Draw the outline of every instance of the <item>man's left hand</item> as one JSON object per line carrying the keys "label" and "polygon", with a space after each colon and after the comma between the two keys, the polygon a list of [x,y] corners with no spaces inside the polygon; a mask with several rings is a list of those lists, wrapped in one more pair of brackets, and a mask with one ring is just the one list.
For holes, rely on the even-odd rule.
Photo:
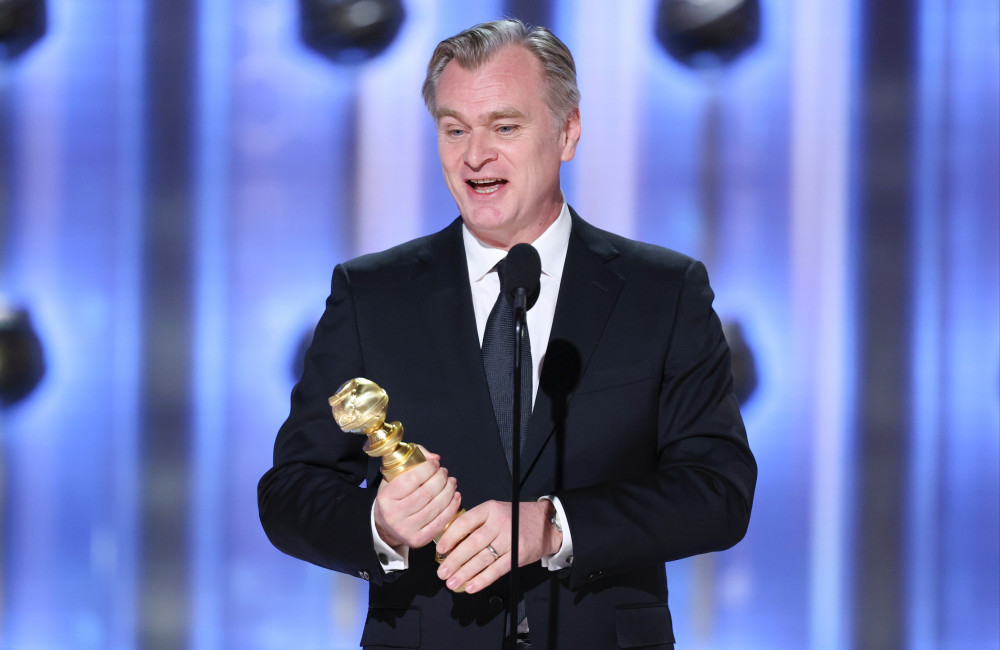
{"label": "man's left hand", "polygon": [[[472,508],[452,523],[437,543],[437,552],[447,556],[438,570],[438,576],[446,581],[447,587],[453,591],[464,584],[466,593],[478,592],[509,572],[511,567],[511,504],[507,502],[489,501]],[[521,502],[520,507],[518,565],[524,566],[556,553],[562,544],[562,535],[550,521],[554,513],[554,507],[549,500],[536,502]],[[490,547],[496,552],[496,558]]]}

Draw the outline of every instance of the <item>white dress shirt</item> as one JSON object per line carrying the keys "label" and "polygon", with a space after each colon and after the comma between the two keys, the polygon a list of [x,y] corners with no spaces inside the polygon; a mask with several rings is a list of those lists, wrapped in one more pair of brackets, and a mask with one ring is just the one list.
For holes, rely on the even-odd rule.
{"label": "white dress shirt", "polygon": [[[533,368],[532,403],[537,394],[545,350],[551,331],[572,226],[568,206],[564,201],[559,216],[532,244],[539,254],[541,262],[540,291],[536,304],[526,313]],[[474,310],[480,344],[482,344],[487,321],[500,291],[499,277],[493,267],[507,255],[507,251],[489,246],[476,238],[463,223],[462,230]],[[553,571],[572,565],[572,542],[566,516],[557,497],[542,497],[551,501],[556,509],[563,535],[562,546],[556,554],[541,560],[542,565]],[[378,535],[375,527],[373,506],[371,517],[372,532],[376,550],[384,570],[389,571],[402,570],[408,567],[408,548],[404,546],[395,548],[389,547]]]}

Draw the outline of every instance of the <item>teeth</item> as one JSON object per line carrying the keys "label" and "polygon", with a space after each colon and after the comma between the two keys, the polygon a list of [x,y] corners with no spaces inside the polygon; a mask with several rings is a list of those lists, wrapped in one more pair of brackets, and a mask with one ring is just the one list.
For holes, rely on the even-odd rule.
{"label": "teeth", "polygon": [[491,178],[487,179],[470,179],[467,181],[474,191],[480,194],[487,194],[495,192],[507,182],[503,179],[499,178]]}

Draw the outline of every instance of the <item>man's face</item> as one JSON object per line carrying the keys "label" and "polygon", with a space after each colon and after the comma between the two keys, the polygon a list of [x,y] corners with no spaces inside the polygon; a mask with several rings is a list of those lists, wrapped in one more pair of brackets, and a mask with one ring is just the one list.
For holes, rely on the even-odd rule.
{"label": "man's face", "polygon": [[515,244],[533,242],[558,216],[562,203],[559,179],[560,164],[573,158],[580,135],[579,111],[574,110],[563,124],[557,124],[546,102],[546,90],[541,65],[533,55],[522,47],[510,46],[503,50],[490,62],[475,71],[466,70],[453,60],[447,64],[440,77],[436,95],[436,116],[439,154],[446,183],[457,204],[466,225],[479,239],[491,245],[508,249]]}

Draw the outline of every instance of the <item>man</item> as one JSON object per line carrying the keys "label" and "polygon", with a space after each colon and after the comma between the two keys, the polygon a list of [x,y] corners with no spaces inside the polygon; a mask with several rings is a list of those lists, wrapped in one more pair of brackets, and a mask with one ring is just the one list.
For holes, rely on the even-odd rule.
{"label": "man", "polygon": [[[729,351],[713,308],[704,266],[676,252],[619,238],[590,226],[565,204],[559,183],[559,166],[573,158],[581,130],[575,69],[569,50],[545,28],[530,29],[515,20],[479,25],[439,44],[428,67],[423,96],[436,123],[443,174],[462,216],[442,232],[338,266],[288,418],[277,436],[273,467],[259,482],[261,522],[274,545],[295,557],[370,580],[370,603],[361,645],[371,648],[501,648],[507,628],[504,611],[517,612],[522,644],[535,648],[672,648],[674,640],[667,604],[665,561],[727,548],[744,537],[757,473],[733,392]],[[506,603],[510,557],[510,437],[501,441],[505,421],[492,374],[491,313],[500,308],[498,264],[516,243],[532,243],[541,256],[542,274],[538,301],[527,315],[533,406],[522,444],[519,552],[521,604]],[[326,400],[353,376],[373,379],[390,395],[389,417],[406,425],[406,439],[426,447],[428,461],[387,482],[361,448],[364,438],[340,432]],[[432,543],[462,506],[468,510]],[[439,565],[434,560],[435,549],[448,557]]]}

